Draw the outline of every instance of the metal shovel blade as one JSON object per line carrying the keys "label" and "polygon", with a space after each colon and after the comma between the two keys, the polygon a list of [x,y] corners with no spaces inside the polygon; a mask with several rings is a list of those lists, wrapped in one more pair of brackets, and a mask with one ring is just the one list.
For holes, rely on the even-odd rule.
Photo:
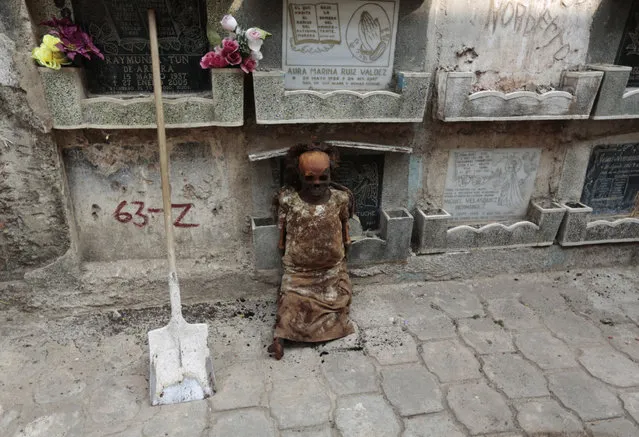
{"label": "metal shovel blade", "polygon": [[150,356],[150,396],[152,405],[164,405],[205,399],[213,394],[214,380],[213,367],[209,349],[207,344],[208,330],[207,324],[188,324],[184,320],[176,322],[173,318],[167,326],[148,332],[148,336]]}

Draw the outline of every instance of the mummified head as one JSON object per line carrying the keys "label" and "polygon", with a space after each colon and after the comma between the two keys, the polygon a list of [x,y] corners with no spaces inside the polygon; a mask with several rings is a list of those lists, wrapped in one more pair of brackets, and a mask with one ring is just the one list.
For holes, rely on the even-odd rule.
{"label": "mummified head", "polygon": [[329,188],[331,181],[331,170],[337,166],[337,151],[332,147],[319,143],[309,144],[299,144],[289,149],[287,156],[287,162],[286,183],[297,190],[315,198],[321,198]]}

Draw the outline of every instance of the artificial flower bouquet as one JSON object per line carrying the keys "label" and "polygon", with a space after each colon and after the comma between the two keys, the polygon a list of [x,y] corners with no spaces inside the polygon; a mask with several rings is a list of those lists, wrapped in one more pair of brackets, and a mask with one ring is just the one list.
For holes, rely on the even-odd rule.
{"label": "artificial flower bouquet", "polygon": [[91,36],[82,30],[68,18],[58,19],[54,17],[50,20],[40,24],[52,27],[48,34],[44,35],[40,46],[32,50],[32,56],[39,65],[56,70],[60,69],[62,65],[71,65],[78,54],[90,60],[92,56],[105,60],[104,56],[94,44]]}
{"label": "artificial flower bouquet", "polygon": [[242,30],[233,16],[229,15],[225,15],[221,22],[222,27],[231,33],[228,37],[224,38],[213,50],[205,54],[202,58],[200,64],[203,69],[233,67],[240,67],[246,74],[254,71],[263,56],[260,50],[265,39],[271,35],[271,34],[257,27],[252,27],[246,30]]}

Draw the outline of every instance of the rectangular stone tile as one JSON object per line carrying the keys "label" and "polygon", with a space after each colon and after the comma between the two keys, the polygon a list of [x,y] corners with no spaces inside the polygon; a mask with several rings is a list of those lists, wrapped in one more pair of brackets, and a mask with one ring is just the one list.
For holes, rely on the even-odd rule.
{"label": "rectangular stone tile", "polygon": [[478,354],[490,354],[502,352],[514,352],[515,350],[512,340],[512,335],[501,326],[489,318],[481,318],[477,319],[467,319],[458,321],[458,329],[459,333],[466,343],[475,350]]}
{"label": "rectangular stone tile", "polygon": [[394,306],[395,297],[395,293],[368,290],[353,296],[350,312],[350,316],[357,324],[361,328],[366,328],[392,325],[396,314]]}
{"label": "rectangular stone tile", "polygon": [[280,429],[295,428],[321,425],[329,421],[331,408],[331,401],[328,394],[328,389],[315,378],[306,378],[273,383],[273,388],[269,396],[270,409],[277,421]]}
{"label": "rectangular stone tile", "polygon": [[522,304],[517,299],[492,299],[488,301],[488,310],[492,315],[494,320],[501,320],[506,328],[511,330],[520,331],[543,328],[543,324],[535,312]]}
{"label": "rectangular stone tile", "polygon": [[598,437],[600,436],[605,437],[611,436],[612,437],[635,437],[639,436],[639,428],[633,423],[627,419],[623,418],[616,419],[612,419],[603,421],[588,423],[588,427],[592,433],[593,436]]}
{"label": "rectangular stone tile", "polygon": [[454,319],[467,318],[478,316],[484,316],[485,313],[479,298],[466,287],[462,289],[455,289],[445,288],[434,293],[430,300],[435,307],[440,309]]}
{"label": "rectangular stone tile", "polygon": [[607,326],[600,326],[605,336],[613,347],[629,356],[635,361],[639,361],[639,327],[633,324],[621,324],[623,325]]}
{"label": "rectangular stone tile", "polygon": [[319,351],[308,344],[297,344],[293,346],[287,340],[284,347],[284,355],[282,359],[278,361],[271,358],[266,358],[263,360],[265,370],[271,381],[283,381],[309,377],[321,374],[320,366],[322,358]]}
{"label": "rectangular stone tile", "polygon": [[542,318],[546,327],[552,331],[555,335],[570,345],[587,345],[605,342],[600,332],[592,322],[576,315],[571,311],[559,311],[561,312],[548,313],[542,314]]}
{"label": "rectangular stone tile", "polygon": [[436,374],[440,381],[444,382],[452,382],[481,377],[480,368],[480,364],[471,350],[469,349],[458,340],[445,340],[425,343],[422,346],[422,357],[430,371]]}
{"label": "rectangular stone tile", "polygon": [[524,356],[535,363],[543,369],[552,369],[576,367],[578,366],[574,353],[560,340],[554,337],[546,330],[540,330],[538,331],[521,332],[515,335],[515,343],[517,347]]}
{"label": "rectangular stone tile", "polygon": [[595,346],[597,347],[581,348],[581,354],[578,359],[585,368],[595,377],[607,383],[620,387],[629,387],[639,385],[639,366],[624,355],[609,346]]}
{"label": "rectangular stone tile", "polygon": [[171,435],[180,436],[200,436],[207,426],[212,413],[208,402],[203,401],[183,403],[156,407],[162,410],[159,413],[145,423],[142,430],[142,437],[150,437],[161,436],[169,430]]}
{"label": "rectangular stone tile", "polygon": [[355,437],[391,437],[398,436],[401,430],[400,420],[396,417],[391,406],[387,404],[381,394],[376,395],[370,394],[364,394],[338,398],[335,414],[335,423],[342,436]]}
{"label": "rectangular stone tile", "polygon": [[625,393],[621,393],[620,397],[623,403],[625,409],[635,420],[639,422],[639,392],[629,392]]}
{"label": "rectangular stone tile", "polygon": [[425,341],[434,339],[451,338],[456,336],[456,332],[451,318],[441,311],[431,307],[430,300],[425,297],[410,297],[410,299],[399,299],[394,303],[397,316],[397,323],[402,327],[407,328],[411,333],[416,334],[420,341]]}
{"label": "rectangular stone tile", "polygon": [[465,437],[465,434],[459,425],[457,425],[447,412],[434,414],[416,416],[404,419],[404,431],[401,437]]}
{"label": "rectangular stone tile", "polygon": [[232,366],[227,367],[216,373],[216,393],[210,400],[212,408],[217,411],[258,406],[266,406],[266,383],[267,377],[265,372],[263,360],[255,360],[236,363]]}
{"label": "rectangular stone tile", "polygon": [[332,437],[332,431],[329,423],[322,426],[317,427],[294,429],[292,429],[281,431],[281,437]]}
{"label": "rectangular stone tile", "polygon": [[450,386],[448,390],[447,399],[450,407],[458,420],[466,426],[472,434],[483,434],[492,432],[511,431],[515,428],[510,410],[503,396],[483,382],[472,382]]}
{"label": "rectangular stone tile", "polygon": [[325,360],[321,367],[331,389],[336,395],[344,395],[379,391],[377,379],[377,373],[372,359],[364,355],[362,351],[346,351],[342,352],[332,352],[322,358]]}
{"label": "rectangular stone tile", "polygon": [[536,399],[516,402],[514,407],[518,410],[517,419],[521,427],[530,435],[563,435],[574,437],[586,436],[581,423],[579,419],[571,413],[563,408],[554,399]]}
{"label": "rectangular stone tile", "polygon": [[623,415],[623,411],[620,401],[612,391],[604,384],[588,375],[584,371],[580,370],[567,370],[547,375],[550,390],[554,393],[565,406],[574,411],[585,421],[590,421],[617,417]]}
{"label": "rectangular stone tile", "polygon": [[414,362],[418,361],[417,346],[412,336],[407,332],[402,330],[400,326],[395,325],[387,327],[368,328],[363,331],[364,345],[365,351],[382,365],[388,365]]}
{"label": "rectangular stone tile", "polygon": [[546,387],[546,381],[542,373],[534,366],[516,354],[504,353],[502,354],[487,355],[482,357],[484,363],[483,368],[484,372],[489,379],[510,398],[537,397],[550,395]]}
{"label": "rectangular stone tile", "polygon": [[555,287],[551,284],[537,283],[539,284],[532,283],[534,284],[529,284],[530,290],[521,294],[519,299],[524,305],[533,310],[539,315],[548,314],[556,312],[563,312],[570,311],[570,308],[560,293],[560,289]]}
{"label": "rectangular stone tile", "polygon": [[405,365],[393,366],[384,368],[381,372],[382,380],[382,387],[387,398],[397,410],[401,416],[409,416],[427,413],[437,412],[443,410],[442,399],[442,395],[435,377],[420,364],[409,364]]}
{"label": "rectangular stone tile", "polygon": [[208,437],[235,436],[268,437],[276,437],[276,429],[272,420],[264,409],[242,409],[219,413],[213,417],[214,422],[208,433]]}

